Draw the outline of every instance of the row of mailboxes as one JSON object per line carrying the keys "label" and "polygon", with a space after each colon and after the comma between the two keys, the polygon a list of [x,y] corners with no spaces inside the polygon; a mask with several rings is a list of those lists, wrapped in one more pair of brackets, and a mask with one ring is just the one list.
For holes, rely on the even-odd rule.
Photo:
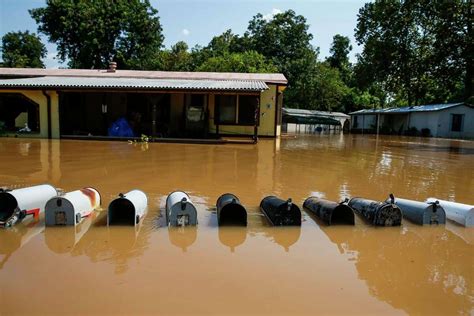
{"label": "row of mailboxes", "polygon": [[[445,224],[447,218],[467,227],[474,225],[474,206],[430,198],[423,202],[397,198],[391,195],[386,201],[376,201],[357,197],[339,203],[311,196],[303,202],[303,208],[328,225],[341,224],[355,225],[354,214],[358,214],[369,223],[375,226],[400,226],[403,217],[417,224]],[[101,205],[101,196],[95,188],[85,188],[70,192],[64,193],[47,184],[26,188],[11,190],[0,190],[0,226],[9,227],[29,216],[37,217],[40,213],[45,212],[45,222],[47,226],[64,225],[77,225]],[[147,195],[139,190],[134,190],[120,195],[109,204],[107,211],[107,225],[138,225],[147,211],[148,200]],[[301,212],[297,205],[290,199],[285,200],[275,196],[267,196],[260,202],[260,209],[271,225],[282,226],[301,225]],[[164,211],[167,226],[192,226],[197,224],[197,209],[187,193],[180,191],[175,191],[168,195]],[[225,193],[219,197],[216,203],[218,225],[247,225],[247,212],[238,197],[230,193]]]}

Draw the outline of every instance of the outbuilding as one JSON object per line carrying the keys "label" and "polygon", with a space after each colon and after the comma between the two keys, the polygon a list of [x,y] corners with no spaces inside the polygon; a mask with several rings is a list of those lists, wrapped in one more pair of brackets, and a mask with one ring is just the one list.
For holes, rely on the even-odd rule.
{"label": "outbuilding", "polygon": [[80,138],[93,139],[121,137],[126,138],[139,137],[143,135],[156,138],[217,138],[221,136],[248,136],[279,137],[281,130],[281,121],[283,101],[283,91],[288,83],[284,74],[188,72],[118,70],[112,67],[105,70],[65,69],[0,68],[0,133],[8,135],[47,138]]}
{"label": "outbuilding", "polygon": [[465,139],[469,139],[474,138],[474,107],[465,103],[450,103],[448,104],[435,104],[395,108],[377,109],[365,109],[350,113],[351,119],[351,131],[357,133],[370,133],[393,134],[419,136],[417,135],[426,136]]}

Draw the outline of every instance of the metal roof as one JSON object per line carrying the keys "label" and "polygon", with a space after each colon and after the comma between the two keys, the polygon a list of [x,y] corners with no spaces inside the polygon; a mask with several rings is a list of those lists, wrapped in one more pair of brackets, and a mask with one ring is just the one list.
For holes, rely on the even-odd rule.
{"label": "metal roof", "polygon": [[0,88],[38,88],[45,89],[49,88],[58,89],[130,89],[157,90],[198,90],[233,91],[250,91],[254,92],[267,90],[268,86],[264,81],[258,80],[208,80],[174,79],[155,79],[133,78],[107,78],[85,77],[59,77],[49,76],[47,77],[39,77],[15,79],[6,79],[0,80]]}
{"label": "metal roof", "polygon": [[43,76],[64,77],[86,77],[109,78],[133,78],[156,79],[176,79],[199,80],[252,80],[263,81],[267,83],[286,85],[287,81],[286,77],[280,73],[237,73],[215,72],[179,72],[157,71],[124,70],[118,69],[112,72],[102,69],[52,69],[30,68],[0,68],[0,77],[8,77],[12,78],[27,77],[39,77]]}
{"label": "metal roof", "polygon": [[418,106],[400,107],[395,107],[383,109],[365,109],[349,113],[351,115],[355,115],[362,114],[360,115],[371,114],[402,114],[414,112],[427,112],[438,111],[454,107],[461,105],[464,105],[464,103],[445,103],[447,104],[442,104],[422,105]]}
{"label": "metal roof", "polygon": [[299,109],[289,108],[282,108],[284,109],[282,111],[283,115],[287,115],[291,116],[292,115],[299,116],[304,117],[302,116],[313,117],[317,116],[321,117],[342,118],[346,118],[346,119],[350,118],[350,116],[344,113],[340,112],[320,111],[312,110]]}

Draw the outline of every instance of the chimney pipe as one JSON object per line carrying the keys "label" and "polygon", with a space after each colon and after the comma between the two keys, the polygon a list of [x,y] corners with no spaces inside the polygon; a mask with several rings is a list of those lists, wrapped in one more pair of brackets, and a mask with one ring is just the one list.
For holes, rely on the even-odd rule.
{"label": "chimney pipe", "polygon": [[117,63],[113,61],[110,61],[109,64],[109,69],[108,67],[107,72],[115,72],[117,67]]}

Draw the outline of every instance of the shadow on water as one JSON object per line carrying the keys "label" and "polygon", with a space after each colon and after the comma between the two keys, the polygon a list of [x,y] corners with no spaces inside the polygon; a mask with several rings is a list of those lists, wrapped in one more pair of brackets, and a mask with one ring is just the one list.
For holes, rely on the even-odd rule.
{"label": "shadow on water", "polygon": [[[474,302],[472,285],[474,271],[465,265],[455,263],[461,258],[472,261],[474,257],[474,247],[468,244],[442,226],[436,227],[375,228],[365,227],[350,227],[325,227],[321,229],[338,248],[340,253],[348,256],[348,260],[353,261],[358,272],[359,278],[366,281],[371,295],[411,314],[438,314],[442,315],[457,314],[465,312],[466,304]],[[448,300],[451,304],[438,304]]]}

